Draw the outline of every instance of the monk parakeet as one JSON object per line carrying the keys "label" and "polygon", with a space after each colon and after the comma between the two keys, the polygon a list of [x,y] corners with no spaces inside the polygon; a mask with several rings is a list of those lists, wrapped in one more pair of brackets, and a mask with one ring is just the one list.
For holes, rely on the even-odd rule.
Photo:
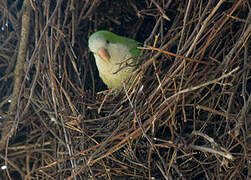
{"label": "monk parakeet", "polygon": [[92,34],[89,39],[88,43],[90,51],[94,54],[95,59],[97,67],[99,71],[99,74],[104,83],[109,87],[107,88],[113,88],[118,89],[123,86],[122,82],[130,76],[133,70],[133,66],[125,66],[125,64],[135,64],[135,61],[137,61],[137,58],[140,54],[140,50],[136,48],[141,45],[140,43],[132,39],[120,36],[108,31],[102,31],[98,31]]}

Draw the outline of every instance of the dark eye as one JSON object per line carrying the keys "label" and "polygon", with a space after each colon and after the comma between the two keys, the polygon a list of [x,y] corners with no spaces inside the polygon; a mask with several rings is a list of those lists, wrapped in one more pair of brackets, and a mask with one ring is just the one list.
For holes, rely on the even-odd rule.
{"label": "dark eye", "polygon": [[107,39],[106,42],[108,45],[110,43]]}

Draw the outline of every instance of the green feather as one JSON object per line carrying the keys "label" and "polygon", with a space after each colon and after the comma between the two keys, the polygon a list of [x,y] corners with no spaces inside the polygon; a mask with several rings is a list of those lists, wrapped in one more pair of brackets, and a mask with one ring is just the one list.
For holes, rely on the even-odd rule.
{"label": "green feather", "polygon": [[131,53],[133,54],[133,57],[135,57],[139,56],[141,51],[138,49],[136,48],[142,45],[143,44],[137,41],[126,37],[120,36],[109,31],[103,30],[99,30],[101,31],[98,31],[92,34],[89,40],[89,43],[91,38],[101,34],[105,36],[111,43],[119,43],[123,44],[129,48]]}
{"label": "green feather", "polygon": [[[108,31],[102,30],[103,31],[98,31],[92,34],[89,39],[88,44],[89,44],[89,48],[94,54],[100,77],[109,88],[117,88],[117,89],[122,87],[122,82],[132,74],[133,68],[131,67],[127,67],[118,72],[120,68],[119,64],[126,60],[130,63],[137,61],[141,51],[137,48],[142,44],[132,39],[117,35],[113,33]],[[107,56],[103,56],[99,54],[99,49],[105,49],[105,51]]]}

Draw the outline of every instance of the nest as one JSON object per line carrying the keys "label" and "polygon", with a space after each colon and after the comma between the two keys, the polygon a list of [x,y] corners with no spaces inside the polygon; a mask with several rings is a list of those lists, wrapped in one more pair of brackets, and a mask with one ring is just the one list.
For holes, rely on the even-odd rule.
{"label": "nest", "polygon": [[[80,1],[60,0],[56,1],[42,0],[34,1],[26,0],[22,1],[3,0],[0,10],[0,123],[1,132],[0,147],[1,179],[234,179],[247,179],[251,177],[251,127],[250,109],[251,105],[250,84],[251,50],[250,52],[251,17],[249,1],[170,1],[149,0],[131,1]],[[135,39],[143,43],[139,66],[135,69],[134,80],[131,86],[116,91],[108,90],[99,78],[94,59],[88,50],[88,37],[97,30],[109,30],[117,34]]]}

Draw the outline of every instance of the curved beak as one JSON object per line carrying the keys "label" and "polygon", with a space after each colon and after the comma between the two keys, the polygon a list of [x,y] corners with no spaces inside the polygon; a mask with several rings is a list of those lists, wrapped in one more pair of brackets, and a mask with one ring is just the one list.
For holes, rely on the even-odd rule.
{"label": "curved beak", "polygon": [[102,59],[108,62],[110,62],[110,58],[111,58],[109,53],[106,48],[100,48],[97,53]]}

